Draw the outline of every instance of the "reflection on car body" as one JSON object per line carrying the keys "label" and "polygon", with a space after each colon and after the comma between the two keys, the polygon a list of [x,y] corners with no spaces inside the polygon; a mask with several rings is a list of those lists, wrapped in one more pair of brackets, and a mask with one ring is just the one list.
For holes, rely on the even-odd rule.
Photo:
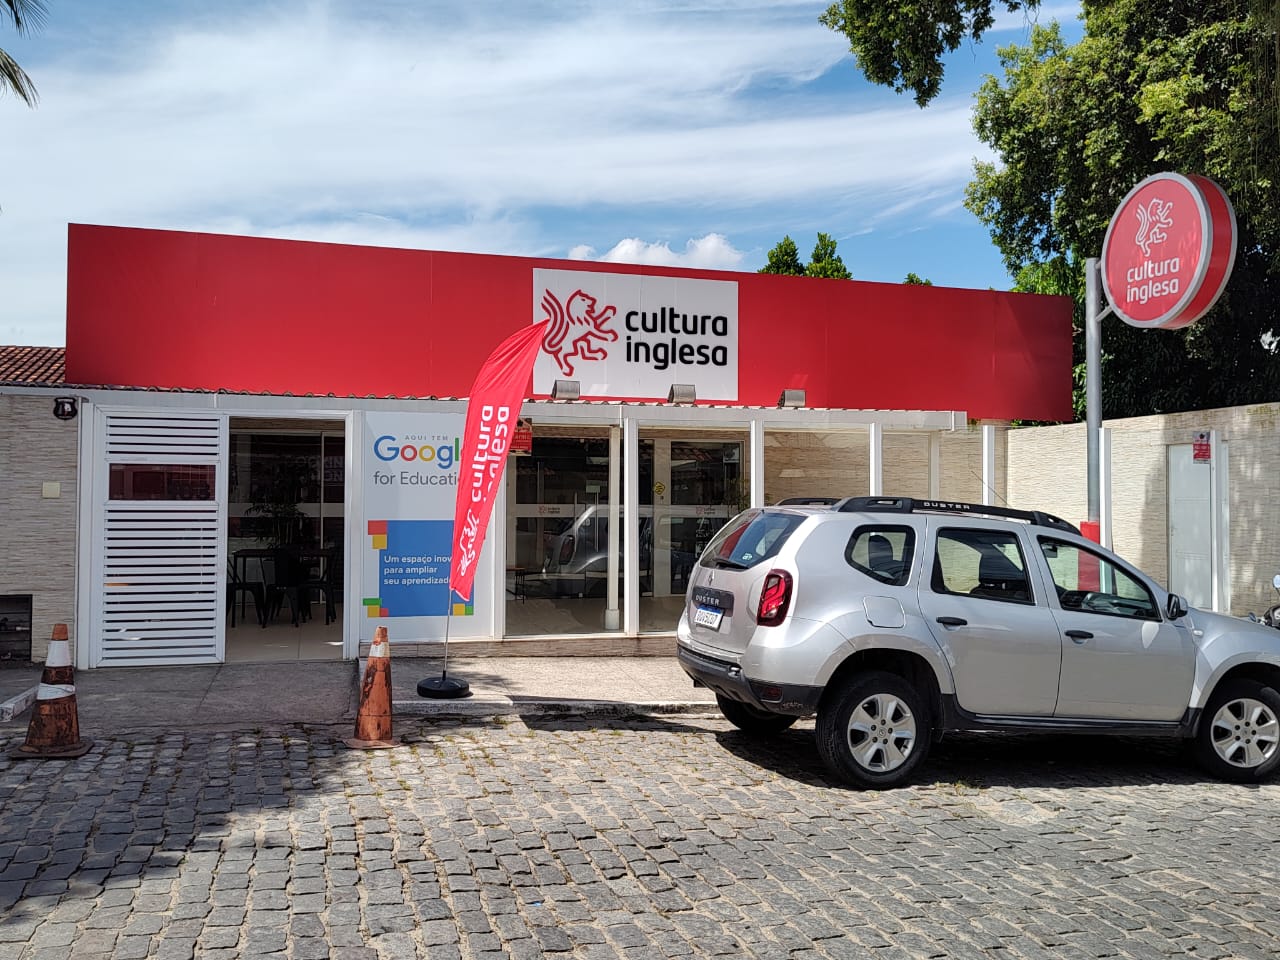
{"label": "reflection on car body", "polygon": [[[547,538],[540,573],[540,587],[550,596],[604,596],[607,587],[609,538],[609,505],[593,504],[583,510],[558,533]],[[671,589],[683,591],[696,558],[695,544],[684,545],[673,541],[672,523],[689,518],[668,514],[659,519],[660,533],[657,550],[665,552],[669,565]],[[652,507],[641,506],[639,522],[639,564],[641,593],[648,593],[654,590],[654,512]],[[705,545],[723,522],[723,518],[704,517],[699,519],[695,539]],[[622,558],[620,553],[618,576],[622,577]],[[623,513],[619,509],[619,525],[624,524]]]}

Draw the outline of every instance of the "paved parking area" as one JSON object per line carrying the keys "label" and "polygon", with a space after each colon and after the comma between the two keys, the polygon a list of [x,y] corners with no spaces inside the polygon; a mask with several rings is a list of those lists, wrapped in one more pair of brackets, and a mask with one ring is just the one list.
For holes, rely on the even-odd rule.
{"label": "paved parking area", "polygon": [[828,783],[813,747],[811,723],[764,743],[747,739],[716,717],[681,716],[638,720],[538,717],[397,725],[407,745],[391,751],[354,752],[341,745],[346,728],[307,727],[108,738],[77,761],[0,762],[0,960],[75,957],[626,957],[967,957],[1044,958],[1273,957],[1280,939],[1280,786],[1242,787],[1204,781],[1171,744],[1042,738],[958,739],[935,751],[916,786],[884,793],[850,791]]}

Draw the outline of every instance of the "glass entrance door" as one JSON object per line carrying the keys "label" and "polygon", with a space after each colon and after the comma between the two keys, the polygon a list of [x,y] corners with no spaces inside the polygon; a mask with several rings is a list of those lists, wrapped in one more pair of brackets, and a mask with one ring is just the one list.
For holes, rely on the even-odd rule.
{"label": "glass entrance door", "polygon": [[507,570],[507,636],[523,636],[603,632],[604,628],[610,529],[608,513],[609,495],[609,441],[607,435],[591,437],[534,437],[529,455],[513,457],[509,467]]}
{"label": "glass entrance door", "polygon": [[[511,460],[508,484],[506,635],[512,637],[606,632],[609,554],[614,539],[609,517],[609,438],[603,430],[598,437],[533,437],[531,453]],[[639,590],[641,633],[674,632],[682,598],[695,559],[718,529],[737,512],[741,488],[742,442],[653,437],[639,440],[638,583],[624,583],[625,533],[618,549],[619,605],[627,589]],[[619,508],[619,527],[627,529]]]}
{"label": "glass entrance door", "polygon": [[226,517],[228,594],[226,660],[336,659],[342,657],[343,627],[345,456],[344,422],[336,421],[265,419],[246,417],[230,420],[227,512]]}
{"label": "glass entrance door", "polygon": [[640,619],[642,632],[675,632],[690,574],[698,557],[715,533],[743,507],[742,442],[679,437],[665,438],[641,439],[640,447],[641,545],[641,576]]}

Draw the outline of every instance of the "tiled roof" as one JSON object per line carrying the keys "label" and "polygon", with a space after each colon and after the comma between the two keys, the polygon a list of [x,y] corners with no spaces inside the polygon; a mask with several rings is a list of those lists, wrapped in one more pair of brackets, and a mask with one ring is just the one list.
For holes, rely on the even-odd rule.
{"label": "tiled roof", "polygon": [[65,348],[44,346],[10,346],[0,345],[0,383],[13,383],[42,386],[59,386],[65,383]]}

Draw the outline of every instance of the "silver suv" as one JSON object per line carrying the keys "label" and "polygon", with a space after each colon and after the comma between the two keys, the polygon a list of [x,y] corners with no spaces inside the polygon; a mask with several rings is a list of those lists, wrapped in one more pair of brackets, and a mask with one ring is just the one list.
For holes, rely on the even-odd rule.
{"label": "silver suv", "polygon": [[1280,629],[1187,607],[1186,603],[1062,520],[1042,512],[905,498],[859,497],[824,506],[775,506],[748,510],[727,523],[701,555],[691,578],[678,630],[678,660],[695,682],[713,690],[725,717],[747,733],[770,734],[815,713],[817,749],[831,772],[848,783],[880,789],[906,781],[924,760],[932,741],[953,730],[1155,735],[1193,739],[1196,757],[1214,776],[1235,781],[1262,780],[1280,763]]}

